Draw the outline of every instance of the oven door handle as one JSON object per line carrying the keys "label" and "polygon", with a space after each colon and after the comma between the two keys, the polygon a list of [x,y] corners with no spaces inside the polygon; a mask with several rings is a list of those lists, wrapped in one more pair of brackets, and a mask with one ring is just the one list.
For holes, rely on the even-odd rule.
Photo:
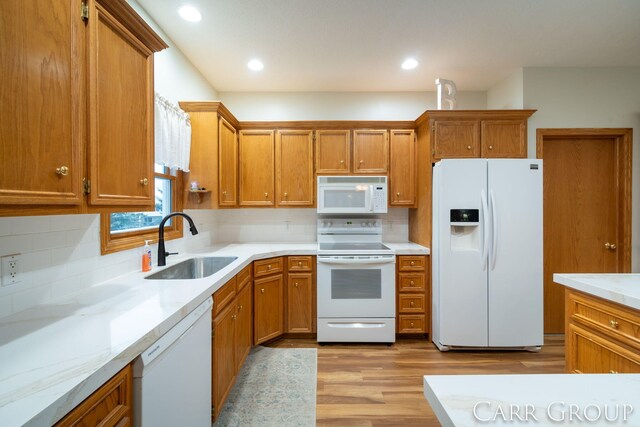
{"label": "oven door handle", "polygon": [[318,257],[317,259],[318,263],[327,264],[350,265],[376,264],[380,264],[395,263],[395,256],[385,258],[375,258],[353,259],[345,259],[326,257]]}

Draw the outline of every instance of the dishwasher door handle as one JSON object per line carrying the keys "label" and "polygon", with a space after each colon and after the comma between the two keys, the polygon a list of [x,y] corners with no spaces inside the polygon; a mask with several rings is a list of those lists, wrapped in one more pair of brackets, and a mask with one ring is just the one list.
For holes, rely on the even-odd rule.
{"label": "dishwasher door handle", "polygon": [[317,259],[318,263],[326,264],[343,265],[363,265],[382,264],[395,263],[395,255],[390,257],[380,258],[353,258],[343,259],[345,258],[319,257]]}

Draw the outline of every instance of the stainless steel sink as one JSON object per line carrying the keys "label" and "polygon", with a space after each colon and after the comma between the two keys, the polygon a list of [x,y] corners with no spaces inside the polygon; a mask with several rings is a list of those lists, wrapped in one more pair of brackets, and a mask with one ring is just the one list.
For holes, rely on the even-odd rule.
{"label": "stainless steel sink", "polygon": [[145,277],[145,279],[156,280],[170,280],[197,279],[207,277],[212,275],[219,271],[237,259],[237,257],[196,257],[184,261],[160,271]]}

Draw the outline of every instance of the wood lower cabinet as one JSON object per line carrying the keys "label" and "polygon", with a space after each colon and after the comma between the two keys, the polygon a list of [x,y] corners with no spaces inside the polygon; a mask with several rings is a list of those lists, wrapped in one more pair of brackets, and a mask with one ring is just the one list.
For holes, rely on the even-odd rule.
{"label": "wood lower cabinet", "polygon": [[398,256],[396,261],[397,271],[396,275],[397,293],[396,303],[397,311],[397,334],[424,334],[429,332],[429,322],[431,314],[430,305],[430,281],[428,263],[428,258],[425,256]]}
{"label": "wood lower cabinet", "polygon": [[252,346],[253,323],[252,310],[252,266],[248,265],[214,294],[212,350],[212,417],[217,417],[222,409],[229,393],[235,382],[237,375],[243,364]]}
{"label": "wood lower cabinet", "polygon": [[315,257],[311,256],[290,256],[288,259],[288,268],[286,294],[286,332],[290,334],[305,333],[316,333],[316,314],[315,305],[316,301],[315,274]]}
{"label": "wood lower cabinet", "polygon": [[254,263],[254,345],[262,343],[277,337],[284,333],[284,275],[281,268],[276,273],[275,268],[266,269],[274,272],[265,271],[263,266],[280,266],[284,265],[284,259],[281,257],[258,261]]}
{"label": "wood lower cabinet", "polygon": [[279,130],[276,134],[276,157],[275,161],[276,177],[276,207],[312,207],[315,203],[315,187],[313,157],[313,132],[309,130]]}
{"label": "wood lower cabinet", "polygon": [[417,182],[416,167],[417,162],[416,153],[416,143],[415,132],[412,130],[390,130],[390,151],[389,190],[389,206],[396,206],[413,207],[416,202],[416,186]]}
{"label": "wood lower cabinet", "polygon": [[566,289],[566,332],[565,336],[566,356],[566,371],[574,373],[640,373],[640,311],[573,290]]}
{"label": "wood lower cabinet", "polygon": [[241,130],[239,138],[239,205],[250,207],[273,207],[275,203],[275,153],[274,130]]}
{"label": "wood lower cabinet", "polygon": [[132,384],[133,378],[131,365],[128,365],[97,390],[56,424],[55,427],[87,426],[116,427],[132,426]]}

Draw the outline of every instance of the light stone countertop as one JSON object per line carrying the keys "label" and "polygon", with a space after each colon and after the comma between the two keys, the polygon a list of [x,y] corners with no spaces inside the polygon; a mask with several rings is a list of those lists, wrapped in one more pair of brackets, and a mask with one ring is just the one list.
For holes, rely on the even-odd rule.
{"label": "light stone countertop", "polygon": [[[151,272],[137,272],[124,275],[88,288],[78,293],[0,319],[0,425],[4,427],[52,425],[80,403],[141,353],[252,261],[276,256],[316,254],[317,242],[277,244],[268,243],[219,245],[193,253],[167,258],[167,267],[196,255],[235,256],[236,260],[213,276],[191,280],[145,280],[144,277],[162,269],[154,267]],[[429,254],[429,249],[412,243],[387,243],[399,255]]]}
{"label": "light stone countertop", "polygon": [[640,274],[553,274],[553,281],[567,287],[635,309],[640,311]]}
{"label": "light stone countertop", "polygon": [[[424,375],[424,394],[442,426],[519,425],[543,426],[572,425],[617,425],[640,426],[640,374],[566,374],[544,375]],[[608,417],[616,422],[605,420],[605,410]]]}

